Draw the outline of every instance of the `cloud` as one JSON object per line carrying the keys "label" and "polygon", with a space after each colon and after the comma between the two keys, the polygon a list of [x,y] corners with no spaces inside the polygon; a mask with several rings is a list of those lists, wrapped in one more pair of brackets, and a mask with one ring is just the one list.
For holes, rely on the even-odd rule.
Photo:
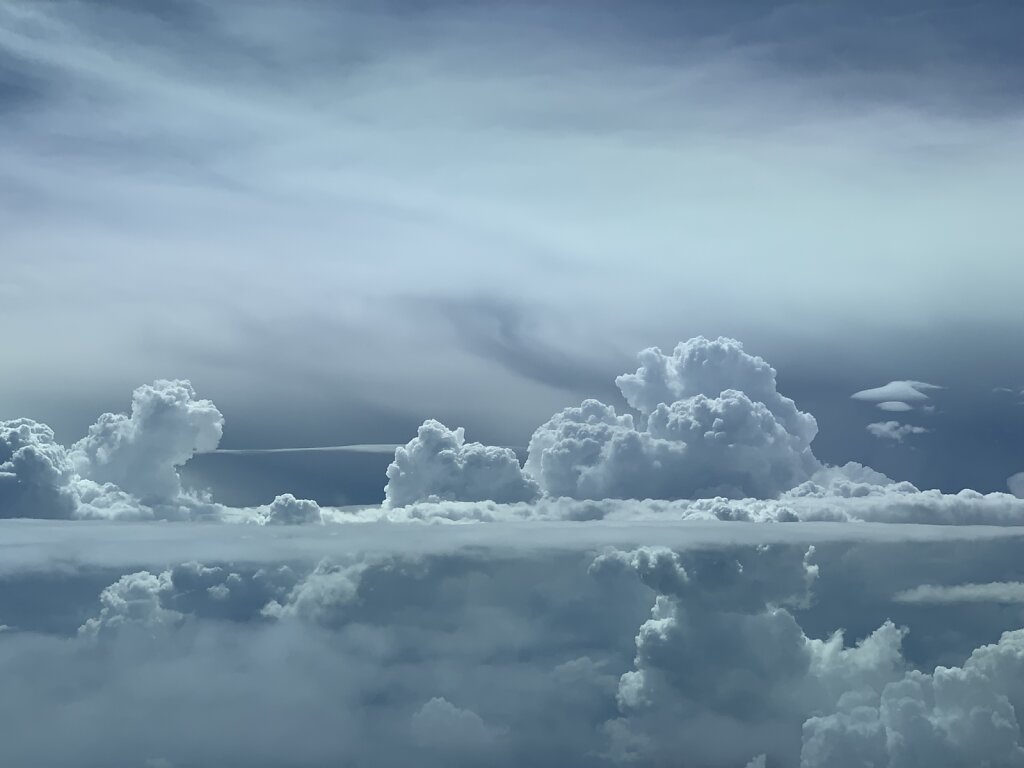
{"label": "cloud", "polygon": [[978,602],[1013,603],[1024,603],[1024,582],[995,582],[983,584],[962,584],[947,586],[926,584],[897,593],[893,599],[905,603],[955,603]]}
{"label": "cloud", "polygon": [[1024,498],[1024,471],[1010,476],[1006,481],[1007,486],[1011,493],[1019,498]]}
{"label": "cloud", "polygon": [[929,399],[928,392],[944,388],[940,386],[924,382],[909,380],[897,380],[880,387],[858,391],[851,395],[851,399],[880,403],[892,401],[912,402],[919,403]]}
{"label": "cloud", "polygon": [[49,426],[26,419],[0,422],[0,517],[161,519],[218,518],[222,509],[202,495],[184,491],[177,469],[198,453],[215,449],[223,431],[223,417],[210,400],[197,400],[190,382],[183,380],[160,380],[135,389],[130,414],[105,413],[90,427],[88,435],[67,449],[57,442]]}
{"label": "cloud", "polygon": [[913,410],[913,407],[907,403],[899,401],[885,401],[877,403],[876,407],[883,411],[894,412],[905,412]]}
{"label": "cloud", "polygon": [[835,715],[811,717],[805,724],[801,766],[808,768],[853,764],[871,764],[907,768],[923,764],[941,766],[978,765],[1018,765],[1024,758],[1020,729],[1016,714],[1022,703],[1022,687],[1024,631],[1006,632],[997,643],[976,649],[962,667],[938,667],[930,674],[912,670],[900,679],[843,698]]}
{"label": "cloud", "polygon": [[872,423],[867,425],[866,429],[871,434],[881,439],[891,440],[897,442],[902,442],[908,435],[928,433],[930,430],[916,425],[904,424],[894,420]]}
{"label": "cloud", "polygon": [[642,427],[636,427],[632,414],[617,414],[613,406],[587,399],[578,407],[564,409],[537,429],[531,439],[525,468],[549,495],[582,498],[692,498],[702,496],[773,497],[809,478],[820,466],[809,448],[817,429],[815,420],[776,391],[775,371],[760,358],[745,353],[740,343],[723,337],[713,341],[698,337],[678,345],[670,357],[653,348],[640,353],[641,367],[634,373],[617,377],[616,382],[628,403],[640,412]]}
{"label": "cloud", "polygon": [[713,398],[728,390],[738,390],[746,394],[752,401],[761,403],[788,432],[809,445],[818,430],[813,416],[799,411],[792,400],[779,394],[776,387],[776,371],[761,358],[746,353],[739,341],[722,337],[712,340],[699,336],[677,345],[671,355],[666,355],[657,348],[648,348],[638,355],[641,365],[634,374],[624,374],[616,378],[616,383],[628,403],[644,415],[650,415],[660,404],[668,404],[701,395]]}
{"label": "cloud", "polygon": [[437,697],[431,699],[413,714],[410,725],[414,742],[424,748],[459,752],[467,750],[475,751],[492,746],[496,740],[498,734],[486,725],[477,714],[469,710],[458,708],[443,698]]}
{"label": "cloud", "polygon": [[74,469],[65,449],[55,441],[53,431],[47,426],[27,419],[0,422],[0,517],[69,518],[76,507],[77,501],[72,484]]}
{"label": "cloud", "polygon": [[532,501],[541,494],[535,481],[524,474],[515,453],[510,449],[465,442],[464,429],[451,430],[435,420],[428,420],[419,427],[416,438],[396,450],[394,460],[387,469],[387,483],[385,487],[385,505],[394,508],[421,501],[477,501],[490,500],[500,503]]}
{"label": "cloud", "polygon": [[[516,295],[526,306],[574,318],[587,351],[605,342],[619,349],[699,323],[781,348],[803,332],[845,357],[867,335],[860,298],[871,292],[886,320],[870,338],[891,350],[925,305],[949,306],[991,273],[1008,277],[971,294],[973,315],[1012,329],[1021,270],[1015,213],[1008,204],[1021,172],[1016,114],[973,111],[979,82],[996,83],[1014,66],[971,71],[970,57],[942,57],[943,67],[912,67],[895,80],[878,70],[876,29],[846,25],[847,8],[824,11],[725,7],[579,14],[559,4],[491,5],[469,15],[444,2],[413,11],[404,3],[365,13],[363,8],[299,1],[280,11],[235,1],[183,3],[191,13],[161,15],[154,5],[8,1],[4,6],[3,60],[34,98],[6,100],[4,179],[3,251],[32,253],[4,271],[13,313],[35,304],[52,322],[33,324],[8,350],[9,364],[25,374],[3,383],[3,399],[22,413],[58,411],[65,396],[47,385],[71,364],[96,400],[168,366],[226,394],[220,405],[254,419],[277,391],[290,397],[304,423],[316,425],[320,401],[301,399],[325,380],[343,383],[348,397],[449,416],[469,398],[482,411],[490,385],[467,394],[461,349],[437,344],[437,335],[400,297],[411,293],[468,296]],[[838,36],[859,40],[862,59],[851,69],[792,62],[794,45],[831,64],[822,49]],[[528,335],[504,341],[496,331],[497,348],[540,377],[557,344],[531,356]],[[556,409],[509,396],[505,429]],[[905,243],[899,254],[835,235],[864,220],[874,223],[858,237]],[[126,351],[99,367],[88,364],[90,338]],[[508,381],[479,365],[468,373],[511,396]],[[798,232],[782,224],[791,210],[815,210]],[[397,374],[411,363],[420,373],[412,395]],[[326,245],[343,237],[352,245],[343,265]],[[635,296],[628,323],[610,311],[625,296]],[[349,339],[380,339],[371,345],[308,329],[350,327]],[[936,113],[919,101],[925,96],[957,99]],[[891,13],[893,28],[913,32],[909,14]],[[278,257],[285,247],[302,254],[283,272]],[[948,268],[922,275],[924,258],[940,259]],[[263,334],[250,318],[292,333]],[[332,286],[345,285],[345,302],[330,302]],[[268,350],[290,363],[267,370]],[[187,313],[168,295],[193,297]],[[891,55],[915,55],[889,41]],[[827,273],[817,269],[828,242]],[[845,171],[868,168],[876,179]],[[679,204],[693,217],[679,223]],[[69,268],[67,250],[82,254]]]}
{"label": "cloud", "polygon": [[152,384],[137,388],[133,394],[130,415],[106,413],[89,429],[89,433],[72,447],[69,454],[81,477],[100,483],[112,483],[150,506],[176,504],[183,491],[177,469],[195,454],[215,450],[222,436],[224,418],[211,401],[197,399],[190,382],[183,380],[158,380]]}
{"label": "cloud", "polygon": [[[949,622],[950,605],[894,603],[886,585],[946,573],[951,562],[977,580],[1015,561],[1018,544],[998,528],[982,539],[975,530],[921,526],[712,524],[620,525],[603,522],[506,526],[345,526],[337,537],[304,527],[6,522],[2,527],[5,564],[34,537],[45,537],[50,556],[65,552],[71,540],[94,564],[52,569],[45,557],[19,575],[0,571],[0,614],[18,629],[0,634],[0,668],[6,680],[0,710],[11,731],[0,747],[0,760],[49,768],[77,761],[132,768],[155,754],[175,765],[205,764],[215,754],[248,764],[336,765],[339,752],[358,765],[524,765],[582,768],[600,761],[654,766],[686,758],[709,768],[755,765],[913,765],[907,755],[936,752],[936,768],[983,764],[1013,753],[1024,683],[1012,631],[999,642],[972,644],[957,663],[937,669],[914,661],[912,639],[919,630],[948,645],[952,638],[930,630]],[[37,582],[36,601],[11,592],[58,573],[66,580],[61,591]],[[915,611],[865,627],[866,604],[880,611]],[[188,549],[202,551],[203,561],[156,568]],[[38,717],[46,711],[52,739],[38,739]],[[120,573],[111,555],[143,565]],[[1020,618],[1003,613],[997,630]],[[82,590],[105,576],[107,587]]]}
{"label": "cloud", "polygon": [[304,499],[298,499],[289,493],[277,496],[267,508],[264,519],[265,524],[272,525],[294,525],[316,523],[322,522],[321,509],[315,501]]}

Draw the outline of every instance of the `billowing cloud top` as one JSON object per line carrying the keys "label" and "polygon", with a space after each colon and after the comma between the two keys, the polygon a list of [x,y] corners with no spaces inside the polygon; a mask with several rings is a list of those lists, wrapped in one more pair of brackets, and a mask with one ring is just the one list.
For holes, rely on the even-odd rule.
{"label": "billowing cloud top", "polygon": [[[213,519],[274,525],[377,520],[482,521],[536,519],[655,518],[741,520],[857,520],[1017,525],[1024,521],[1024,504],[1009,494],[923,492],[859,465],[826,467],[811,453],[816,421],[777,391],[775,370],[734,340],[697,338],[678,345],[670,356],[652,348],[640,353],[641,368],[616,380],[634,413],[618,413],[614,406],[592,399],[559,412],[534,431],[523,467],[512,449],[466,442],[464,432],[428,419],[409,443],[398,447],[388,471],[383,506],[359,510],[321,508],[316,502],[284,493],[260,508],[230,508],[183,486],[177,470],[194,455],[217,448],[225,421],[213,402],[198,398],[190,382],[159,380],[136,390],[128,414],[104,414],[70,450],[59,444],[48,427],[24,418],[0,423],[0,517],[159,519]],[[923,429],[893,422],[870,425],[869,430],[896,441]],[[647,500],[632,506],[615,500]]]}
{"label": "billowing cloud top", "polygon": [[630,414],[618,415],[613,407],[590,399],[577,408],[565,409],[536,430],[530,442],[526,469],[550,495],[580,498],[692,498],[706,496],[771,498],[809,478],[820,466],[809,448],[818,428],[812,415],[799,411],[792,400],[777,393],[775,372],[763,359],[746,353],[738,340],[696,338],[678,345],[670,356],[653,347],[640,353],[641,366],[635,373],[619,376],[615,381],[628,403],[640,413],[640,429]]}
{"label": "billowing cloud top", "polygon": [[[557,413],[534,432],[523,467],[512,449],[467,442],[463,431],[429,419],[394,455],[380,507],[331,508],[285,493],[256,508],[229,508],[183,486],[178,469],[197,453],[217,448],[224,417],[186,381],[158,381],[136,390],[128,414],[104,414],[83,438],[66,450],[47,426],[23,419],[0,423],[0,504],[6,517],[216,520],[259,526],[173,524],[95,525],[4,520],[0,525],[0,668],[6,676],[0,715],[14,737],[0,741],[0,762],[55,767],[86,759],[112,767],[207,765],[211,755],[233,755],[246,764],[326,766],[349,754],[354,765],[495,766],[669,765],[685,758],[708,768],[917,768],[1007,768],[1024,765],[1024,737],[1016,714],[1024,710],[1024,579],[1019,557],[1024,501],[1008,494],[926,492],[857,464],[826,466],[811,453],[816,421],[776,390],[774,369],[733,340],[696,338],[667,354],[645,350],[638,371],[617,379],[631,412],[591,399]],[[75,584],[69,595],[89,594],[88,605],[43,601],[55,578]],[[260,723],[240,740],[221,725],[227,701],[233,723]],[[22,738],[43,720],[61,739]],[[973,621],[949,623],[948,610],[972,611]],[[146,718],[125,716],[123,701],[138,702]],[[61,685],[40,684],[40,669],[53,670]],[[431,522],[499,525],[416,526]]]}

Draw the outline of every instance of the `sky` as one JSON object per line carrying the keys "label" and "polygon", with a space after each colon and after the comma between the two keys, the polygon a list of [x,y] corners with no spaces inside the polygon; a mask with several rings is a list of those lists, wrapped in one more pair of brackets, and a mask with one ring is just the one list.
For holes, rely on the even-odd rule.
{"label": "sky", "polygon": [[1024,766],[1024,579],[1019,558],[1024,519],[1024,233],[1024,63],[1019,44],[1024,5],[1007,1],[527,0],[508,4],[469,0],[0,0],[0,325],[6,329],[0,392],[0,675],[0,764],[142,768],[441,765],[956,768]]}
{"label": "sky", "polygon": [[[525,446],[533,425],[584,396],[614,397],[609,381],[649,345],[669,346],[696,335],[737,337],[775,364],[793,395],[815,406],[829,459],[880,462],[926,486],[996,490],[1010,470],[1002,422],[1021,426],[1019,410],[991,397],[993,387],[1024,387],[1019,296],[1024,273],[1016,214],[1021,202],[1020,62],[1012,29],[1023,13],[1014,3],[587,3],[55,2],[7,1],[0,30],[3,319],[19,331],[8,343],[2,394],[8,416],[31,414],[71,440],[100,412],[124,407],[124,393],[153,378],[189,377],[230,418],[225,447],[268,448],[403,442],[425,417],[451,421],[485,442]],[[984,451],[993,473],[897,456],[862,433],[865,416],[846,401],[851,392],[905,378],[948,386],[941,428],[916,439],[933,457]]]}

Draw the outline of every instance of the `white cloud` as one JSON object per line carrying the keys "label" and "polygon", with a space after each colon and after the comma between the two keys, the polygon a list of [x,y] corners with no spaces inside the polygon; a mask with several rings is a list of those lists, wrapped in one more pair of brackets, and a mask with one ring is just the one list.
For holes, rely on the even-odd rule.
{"label": "white cloud", "polygon": [[905,412],[913,410],[913,407],[907,403],[899,401],[885,401],[877,403],[876,407],[883,411],[894,412]]}
{"label": "white cloud", "polygon": [[255,511],[226,510],[203,494],[184,490],[177,470],[197,453],[215,450],[223,431],[223,416],[210,400],[197,399],[191,383],[185,380],[159,380],[134,390],[130,414],[105,413],[90,427],[88,435],[67,448],[57,442],[49,426],[26,419],[0,422],[0,517],[135,519],[251,519]]}
{"label": "white cloud", "polygon": [[463,428],[452,430],[434,420],[428,420],[419,427],[417,435],[407,445],[396,450],[394,460],[388,468],[385,490],[385,504],[392,508],[422,501],[476,501],[491,500],[502,503],[535,500],[541,493],[534,479],[524,475],[515,454],[511,449],[466,442]]}
{"label": "white cloud", "polygon": [[55,518],[70,517],[76,506],[76,499],[72,483],[74,468],[64,448],[55,441],[53,432],[48,426],[26,419],[0,422],[0,517],[26,517]]}
{"label": "white cloud", "polygon": [[132,626],[153,630],[165,625],[178,623],[183,617],[181,613],[163,607],[161,599],[162,595],[173,589],[169,571],[156,575],[146,571],[124,575],[114,584],[104,589],[100,596],[102,608],[98,617],[88,620],[79,630],[82,635],[98,636],[106,631]]}
{"label": "white cloud", "polygon": [[267,506],[264,521],[267,525],[292,525],[316,523],[322,522],[320,506],[314,501],[306,499],[298,499],[290,493],[277,495],[271,504]]}
{"label": "white cloud", "polygon": [[112,483],[150,506],[176,505],[183,492],[177,469],[197,453],[215,450],[221,438],[224,418],[211,401],[197,399],[190,382],[182,380],[157,380],[153,384],[137,388],[133,394],[130,415],[106,413],[89,429],[89,434],[73,445],[69,453],[81,477],[100,483]]}
{"label": "white cloud", "polygon": [[616,383],[628,403],[643,414],[651,414],[661,404],[667,404],[701,395],[714,398],[727,390],[738,390],[746,394],[752,401],[762,403],[787,432],[808,445],[817,433],[817,426],[813,416],[798,410],[792,400],[779,394],[776,387],[776,371],[763,359],[745,352],[740,341],[722,337],[712,340],[699,336],[676,345],[671,355],[666,355],[657,348],[649,348],[639,354],[640,366],[635,373],[616,377]]}
{"label": "white cloud", "polygon": [[909,380],[896,380],[880,387],[862,390],[851,395],[852,399],[879,403],[891,401],[914,402],[919,403],[929,399],[928,392],[944,388],[940,386],[924,382]]}
{"label": "white cloud", "polygon": [[910,435],[928,433],[930,430],[916,425],[904,424],[894,420],[889,421],[872,423],[867,425],[866,429],[871,434],[881,439],[891,440],[897,442],[903,442],[904,438]]}
{"label": "white cloud", "polygon": [[670,357],[653,348],[640,353],[641,366],[636,373],[620,376],[615,380],[627,401],[641,413],[643,427],[637,428],[631,414],[618,415],[612,406],[588,399],[580,407],[564,409],[538,428],[531,439],[526,469],[549,495],[582,498],[691,498],[704,496],[773,497],[809,478],[820,466],[809,448],[817,429],[815,420],[776,391],[775,372],[763,359],[747,354],[740,343],[723,337],[713,341],[698,337],[678,345]]}

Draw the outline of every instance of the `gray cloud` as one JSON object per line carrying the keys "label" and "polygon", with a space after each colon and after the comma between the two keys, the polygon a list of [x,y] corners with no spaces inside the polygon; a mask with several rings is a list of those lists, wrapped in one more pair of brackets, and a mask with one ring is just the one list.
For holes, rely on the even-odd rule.
{"label": "gray cloud", "polygon": [[1024,471],[1010,476],[1006,482],[1007,486],[1011,493],[1019,498],[1024,498]]}
{"label": "gray cloud", "polygon": [[1024,582],[996,582],[984,584],[961,584],[948,586],[936,585],[923,585],[897,593],[893,599],[899,602],[912,603],[953,603],[976,602],[1017,603],[1024,602]]}

